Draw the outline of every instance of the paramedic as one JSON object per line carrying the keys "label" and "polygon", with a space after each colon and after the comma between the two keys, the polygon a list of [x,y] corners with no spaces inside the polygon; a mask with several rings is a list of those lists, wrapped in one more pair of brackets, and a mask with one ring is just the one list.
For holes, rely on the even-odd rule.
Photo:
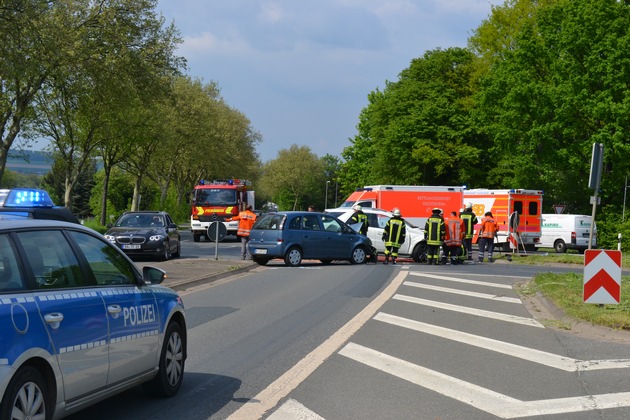
{"label": "paramedic", "polygon": [[452,211],[449,218],[448,217],[445,221],[446,230],[445,228],[444,253],[443,264],[446,264],[448,258],[450,258],[451,265],[455,265],[459,263],[459,254],[461,247],[463,238],[465,234],[465,227],[464,222],[461,218],[457,216],[457,212]]}
{"label": "paramedic", "polygon": [[232,221],[239,220],[239,224],[238,228],[237,235],[241,240],[241,259],[244,260],[246,259],[251,260],[251,255],[247,246],[250,238],[250,234],[252,227],[256,220],[257,216],[252,210],[252,205],[248,205],[244,211],[239,213],[239,215],[225,220],[228,221]]}
{"label": "paramedic", "polygon": [[491,212],[486,212],[481,221],[481,226],[479,234],[479,251],[478,260],[480,263],[484,262],[484,254],[487,249],[488,255],[488,260],[490,263],[494,262],[493,258],[494,240],[498,232],[498,226]]}

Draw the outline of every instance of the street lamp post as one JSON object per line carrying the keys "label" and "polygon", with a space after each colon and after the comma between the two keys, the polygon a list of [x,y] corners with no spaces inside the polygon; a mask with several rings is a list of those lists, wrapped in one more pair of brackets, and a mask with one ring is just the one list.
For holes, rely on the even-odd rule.
{"label": "street lamp post", "polygon": [[328,191],[328,187],[330,182],[329,180],[326,181],[325,196],[325,202],[324,211],[327,207]]}
{"label": "street lamp post", "polygon": [[625,179],[624,198],[623,203],[622,218],[622,222],[626,221],[625,220],[625,213],[626,199],[626,195],[628,187],[628,175],[626,175]]}

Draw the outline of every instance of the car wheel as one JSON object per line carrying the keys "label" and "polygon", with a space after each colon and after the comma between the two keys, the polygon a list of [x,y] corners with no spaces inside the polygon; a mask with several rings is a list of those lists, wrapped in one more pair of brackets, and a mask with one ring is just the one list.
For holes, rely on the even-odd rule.
{"label": "car wheel", "polygon": [[0,418],[5,419],[23,418],[27,419],[34,418],[39,418],[48,420],[52,418],[52,404],[51,397],[48,391],[46,383],[39,371],[29,365],[19,369],[8,385],[1,403],[1,407]]}
{"label": "car wheel", "polygon": [[350,262],[353,264],[360,264],[365,263],[367,254],[366,253],[365,249],[363,247],[359,246],[353,250],[352,255]]}
{"label": "car wheel", "polygon": [[265,265],[269,262],[269,258],[258,257],[256,256],[252,256],[252,260],[256,263],[260,265]]}
{"label": "car wheel", "polygon": [[161,256],[160,257],[161,261],[167,261],[169,260],[171,255],[170,250],[170,243],[167,241],[165,241],[163,245],[163,251]]}
{"label": "car wheel", "polygon": [[195,233],[193,233],[193,241],[195,242],[199,242],[201,237],[201,234]]}
{"label": "car wheel", "polygon": [[563,253],[567,251],[567,248],[565,242],[562,240],[557,240],[554,244],[554,248],[556,253]]}
{"label": "car wheel", "polygon": [[179,258],[181,254],[181,240],[178,240],[177,243],[177,247],[176,252],[172,254],[172,257],[177,258]]}
{"label": "car wheel", "polygon": [[419,263],[423,263],[427,261],[426,252],[426,243],[422,242],[421,242],[414,247],[412,254],[412,258],[415,262]]}
{"label": "car wheel", "polygon": [[182,327],[176,322],[171,322],[166,330],[163,346],[159,361],[159,369],[157,375],[150,381],[142,385],[144,389],[149,394],[161,397],[171,397],[177,393],[181,385],[183,379],[185,362],[184,358],[185,350],[182,332]]}
{"label": "car wheel", "polygon": [[294,267],[299,266],[302,260],[302,252],[298,247],[292,246],[287,252],[284,259],[285,260],[285,264],[288,266]]}

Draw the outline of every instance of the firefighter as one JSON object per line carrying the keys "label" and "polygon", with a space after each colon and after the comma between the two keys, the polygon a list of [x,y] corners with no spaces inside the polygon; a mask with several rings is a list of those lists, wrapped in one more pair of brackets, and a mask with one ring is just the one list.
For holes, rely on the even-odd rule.
{"label": "firefighter", "polygon": [[481,221],[481,226],[479,234],[479,250],[478,261],[483,264],[484,260],[484,256],[486,249],[488,254],[488,260],[490,263],[494,262],[493,258],[494,240],[498,232],[498,226],[491,212],[486,212]]}
{"label": "firefighter", "polygon": [[432,215],[427,220],[424,230],[427,246],[427,260],[429,265],[438,265],[440,261],[439,258],[440,248],[444,242],[445,230],[444,220],[441,214],[442,210],[439,208],[435,208],[432,211]]}
{"label": "firefighter", "polygon": [[479,222],[476,216],[473,212],[472,203],[468,203],[466,207],[462,210],[460,214],[460,218],[464,221],[465,227],[465,235],[463,241],[463,245],[466,250],[467,258],[468,261],[472,261],[473,257],[472,250],[472,242],[474,234],[474,226]]}
{"label": "firefighter", "polygon": [[257,218],[256,214],[252,211],[253,209],[252,205],[248,205],[244,211],[240,212],[238,216],[226,219],[226,221],[233,221],[238,220],[239,224],[237,232],[237,236],[240,237],[241,243],[241,259],[244,260],[246,259],[251,260],[251,255],[247,245],[249,241],[251,229]]}
{"label": "firefighter", "polygon": [[354,212],[352,216],[351,216],[349,220],[351,225],[352,224],[362,223],[359,232],[360,233],[367,236],[369,224],[367,215],[362,211],[362,207],[359,205],[354,205],[353,208]]}
{"label": "firefighter", "polygon": [[384,264],[388,265],[390,256],[392,257],[392,264],[396,264],[399,248],[404,243],[406,235],[406,228],[404,219],[401,217],[401,213],[398,208],[394,208],[392,212],[393,216],[387,222],[384,229],[382,239],[385,244],[385,259]]}
{"label": "firefighter", "polygon": [[459,252],[462,245],[462,241],[465,235],[465,227],[464,222],[461,218],[457,216],[457,212],[452,211],[449,217],[445,221],[445,229],[444,250],[445,252],[443,261],[444,265],[449,258],[451,265],[455,265],[459,263]]}

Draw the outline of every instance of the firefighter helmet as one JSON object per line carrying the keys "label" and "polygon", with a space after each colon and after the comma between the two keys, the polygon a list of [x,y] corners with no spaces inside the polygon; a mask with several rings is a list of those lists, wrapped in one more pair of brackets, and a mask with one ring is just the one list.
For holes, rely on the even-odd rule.
{"label": "firefighter helmet", "polygon": [[396,217],[400,217],[401,215],[401,213],[399,209],[398,208],[394,208],[392,212],[392,214]]}

